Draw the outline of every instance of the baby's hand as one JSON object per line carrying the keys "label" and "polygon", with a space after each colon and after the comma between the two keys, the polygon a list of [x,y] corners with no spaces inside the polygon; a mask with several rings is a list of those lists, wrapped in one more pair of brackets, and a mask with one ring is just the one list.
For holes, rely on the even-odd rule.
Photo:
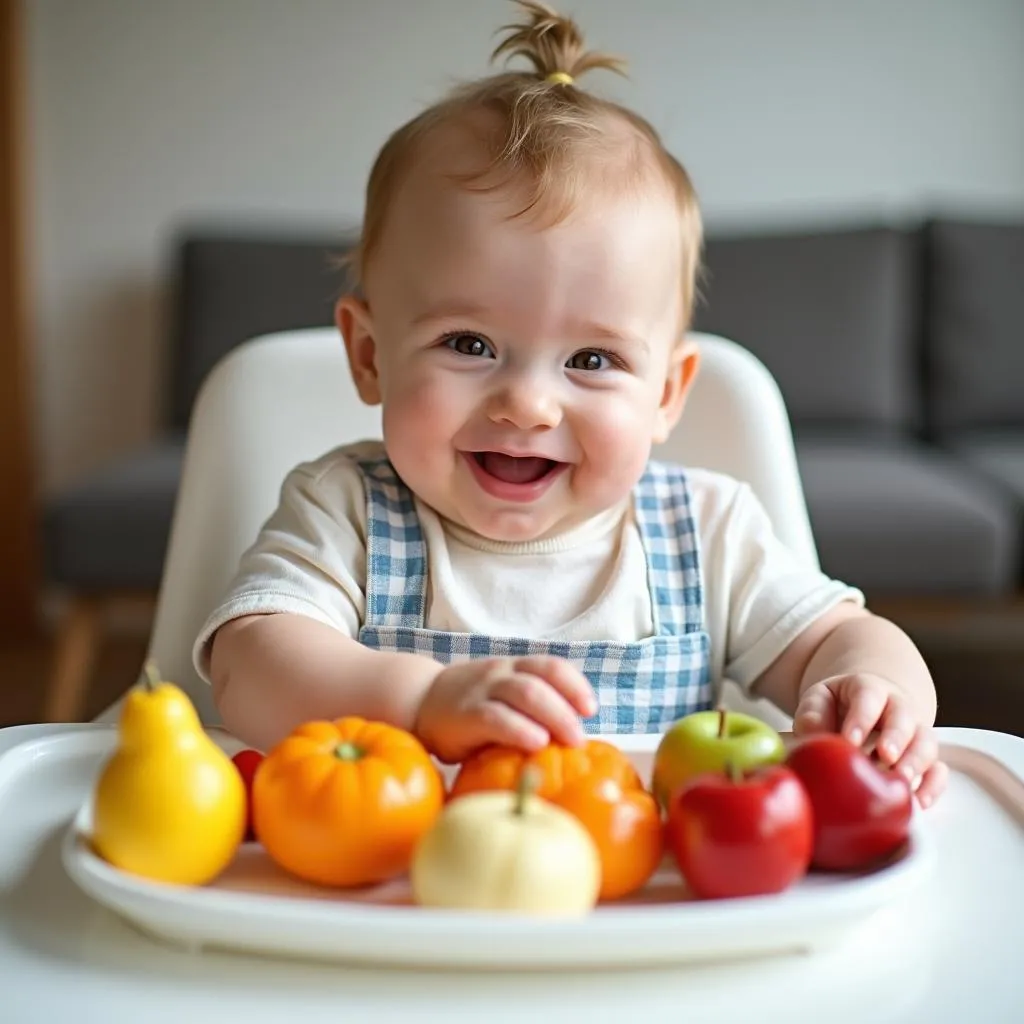
{"label": "baby's hand", "polygon": [[597,712],[597,699],[586,677],[569,662],[551,655],[513,658],[491,658],[459,662],[440,671],[421,702],[415,725],[416,734],[439,759],[450,764],[462,760],[479,747],[492,743],[513,745],[532,752],[554,742],[575,745],[584,742],[580,716],[589,717]]}
{"label": "baby's hand", "polygon": [[938,744],[930,725],[917,720],[905,695],[899,688],[881,676],[865,673],[831,677],[808,687],[797,706],[794,717],[794,733],[798,735],[838,731],[860,747],[874,730],[878,734],[875,749],[882,763],[896,766],[912,783],[921,807],[928,807],[946,788],[948,773],[946,765],[938,760]]}

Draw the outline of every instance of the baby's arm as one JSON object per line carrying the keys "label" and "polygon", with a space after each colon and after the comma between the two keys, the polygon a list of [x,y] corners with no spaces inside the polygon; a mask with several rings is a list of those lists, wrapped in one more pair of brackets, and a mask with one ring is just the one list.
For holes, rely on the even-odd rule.
{"label": "baby's arm", "polygon": [[946,768],[937,762],[938,749],[933,730],[937,695],[926,664],[910,638],[891,622],[864,610],[862,592],[830,577],[780,541],[763,506],[746,484],[729,488],[719,483],[717,491],[709,486],[702,496],[719,501],[717,516],[706,514],[704,542],[705,572],[714,585],[709,587],[711,620],[724,640],[724,675],[755,696],[765,697],[794,718],[795,733],[837,731],[859,744],[876,732],[878,756],[921,782],[918,792],[922,805],[933,801],[945,785]]}
{"label": "baby's arm", "polygon": [[534,750],[552,740],[573,744],[584,741],[579,717],[595,713],[595,697],[585,676],[560,658],[486,658],[445,666],[424,655],[373,650],[357,640],[365,602],[365,496],[357,474],[348,460],[328,456],[318,465],[296,468],[284,482],[280,503],[245,556],[229,592],[204,625],[193,649],[197,670],[211,681],[216,704],[227,729],[244,742],[265,751],[303,722],[352,716],[387,722],[416,734],[441,760],[457,761],[485,743],[510,743]]}
{"label": "baby's arm", "polygon": [[257,749],[268,749],[302,722],[353,715],[391,723],[412,731],[424,695],[444,666],[422,655],[374,651],[320,621],[298,614],[249,615],[229,622],[215,633],[210,656],[210,674],[215,702],[228,731]]}
{"label": "baby's arm", "polygon": [[201,630],[194,653],[198,671],[209,680],[225,726],[242,741],[265,750],[299,724],[310,720],[356,715],[410,727],[422,695],[441,667],[432,660],[410,654],[373,653],[356,640],[365,609],[366,538],[365,493],[355,461],[344,451],[295,467],[283,481],[278,504],[241,560],[235,578]]}
{"label": "baby's arm", "polygon": [[860,745],[873,730],[878,732],[876,748],[882,760],[895,766],[920,785],[917,791],[922,806],[931,803],[944,789],[947,774],[945,766],[937,760],[938,748],[932,729],[936,713],[936,691],[926,663],[912,641],[895,624],[847,601],[830,609],[808,626],[754,683],[751,689],[794,716],[794,731],[799,734],[837,730]]}
{"label": "baby's arm", "polygon": [[354,716],[386,722],[415,733],[430,751],[446,762],[456,762],[487,743],[506,743],[535,751],[553,740],[573,745],[584,741],[579,715],[594,715],[597,701],[586,678],[570,664],[554,657],[488,658],[443,665],[421,655],[375,651],[315,619],[293,613],[241,617],[220,628],[213,639],[210,668],[215,700],[227,730],[256,749],[269,749],[295,727],[309,720]]}

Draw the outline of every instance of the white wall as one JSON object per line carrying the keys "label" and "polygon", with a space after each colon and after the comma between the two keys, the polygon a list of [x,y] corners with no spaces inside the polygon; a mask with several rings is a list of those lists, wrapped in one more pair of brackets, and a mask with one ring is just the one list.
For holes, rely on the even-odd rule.
{"label": "white wall", "polygon": [[[512,5],[498,0],[29,0],[29,6],[38,446],[45,489],[52,489],[151,435],[163,355],[163,276],[169,233],[185,218],[234,215],[320,226],[349,226],[360,218],[364,177],[385,135],[458,77],[484,73],[495,29],[508,20]],[[869,215],[902,217],[930,207],[1024,209],[1024,1],[1003,0],[566,0],[594,44],[630,59],[631,81],[600,74],[590,84],[631,103],[652,120],[694,174],[711,228]]]}

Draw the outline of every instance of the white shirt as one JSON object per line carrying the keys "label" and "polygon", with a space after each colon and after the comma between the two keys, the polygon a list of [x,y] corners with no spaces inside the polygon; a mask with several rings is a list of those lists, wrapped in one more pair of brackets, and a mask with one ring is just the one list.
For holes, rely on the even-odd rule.
{"label": "white shirt", "polygon": [[[628,501],[555,538],[512,544],[487,540],[447,521],[417,499],[416,507],[428,552],[426,629],[550,640],[606,640],[628,642],[652,636],[653,622],[645,556]],[[198,674],[209,680],[209,642],[218,627],[239,616],[263,613],[292,613],[310,616],[356,639],[364,620],[367,534],[365,489],[354,457],[380,457],[384,449],[378,440],[338,448],[291,470],[282,487],[278,506],[246,553],[222,603],[210,614],[195,644],[194,658]],[[746,690],[807,626],[842,600],[864,604],[862,593],[804,564],[774,535],[767,515],[748,485],[720,473],[696,468],[688,472],[705,598],[705,627],[709,635],[713,680],[730,679]]]}

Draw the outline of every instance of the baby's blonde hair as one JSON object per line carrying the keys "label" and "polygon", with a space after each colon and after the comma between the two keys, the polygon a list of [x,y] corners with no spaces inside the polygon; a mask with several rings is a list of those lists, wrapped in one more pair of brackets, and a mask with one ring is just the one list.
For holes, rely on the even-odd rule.
{"label": "baby's blonde hair", "polygon": [[[577,23],[535,0],[514,0],[527,16],[525,21],[504,27],[508,33],[490,58],[523,56],[533,65],[533,72],[504,72],[462,85],[394,132],[379,153],[368,180],[362,235],[348,262],[357,282],[365,280],[366,269],[382,237],[391,200],[422,153],[423,141],[442,128],[455,125],[471,128],[488,151],[490,163],[471,174],[451,175],[464,188],[494,189],[513,181],[527,185],[527,201],[517,215],[533,212],[552,224],[564,219],[599,177],[605,184],[643,186],[654,169],[670,187],[677,201],[681,222],[683,280],[682,285],[683,327],[690,325],[702,244],[702,224],[695,191],[686,170],[665,148],[655,128],[633,110],[580,89],[578,81],[585,72],[599,68],[624,73],[624,61],[609,54],[588,51]],[[625,149],[609,162],[609,141],[618,142]]]}

